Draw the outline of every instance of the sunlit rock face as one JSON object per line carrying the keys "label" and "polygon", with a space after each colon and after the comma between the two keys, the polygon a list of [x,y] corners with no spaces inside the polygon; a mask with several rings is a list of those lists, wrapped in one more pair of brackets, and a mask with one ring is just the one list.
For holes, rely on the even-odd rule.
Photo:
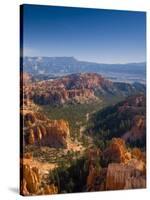
{"label": "sunlit rock face", "polygon": [[22,112],[24,123],[24,135],[25,145],[29,144],[32,145],[39,145],[53,147],[67,147],[67,138],[68,138],[70,134],[69,125],[67,121],[63,120],[49,120],[46,116],[39,112],[36,112],[27,110],[23,110]]}
{"label": "sunlit rock face", "polygon": [[103,178],[105,173],[106,173],[106,169],[101,169],[100,165],[99,164],[101,153],[102,153],[98,148],[94,149],[93,149],[92,148],[88,150],[88,163],[89,173],[87,177],[87,181],[86,188],[87,186],[87,191],[97,191],[102,190],[101,182]]}
{"label": "sunlit rock face", "polygon": [[[101,152],[97,150],[89,150],[89,173],[87,179],[87,191],[92,191],[115,190],[126,189],[145,188],[146,186],[146,162],[145,153],[140,150],[139,148],[127,149],[127,148],[124,141],[120,138],[113,138],[109,146],[102,152]],[[105,166],[102,169],[101,165],[102,161]],[[100,162],[100,156],[102,160]]]}
{"label": "sunlit rock face", "polygon": [[131,157],[130,153],[127,151],[124,140],[123,140],[120,138],[113,138],[109,147],[104,150],[103,155],[102,155],[104,160],[106,160],[106,163],[110,163],[112,162],[119,163],[124,162],[122,163],[128,162],[128,161]]}
{"label": "sunlit rock face", "polygon": [[145,169],[146,167],[144,157],[141,151],[137,148],[133,149],[132,151],[128,151],[123,140],[115,137],[109,147],[105,150],[103,156],[107,157],[108,161],[107,173],[106,180],[106,190],[113,190],[139,188],[146,188]]}
{"label": "sunlit rock face", "polygon": [[79,73],[77,74],[73,74],[57,78],[58,79],[53,79],[38,81],[33,81],[31,84],[32,78],[29,77],[29,75],[25,74],[25,83],[29,83],[23,85],[23,91],[25,100],[27,97],[35,103],[41,105],[60,105],[72,103],[79,103],[81,104],[86,103],[90,103],[96,101],[102,100],[101,96],[102,97],[113,96],[121,96],[125,97],[126,96],[135,94],[139,91],[143,92],[144,89],[138,88],[134,85],[126,83],[115,83],[109,80],[108,80],[99,74],[93,73]]}
{"label": "sunlit rock face", "polygon": [[42,182],[42,178],[40,173],[40,169],[37,167],[32,167],[26,164],[21,165],[22,168],[23,178],[21,181],[21,189],[20,187],[21,194],[25,196],[30,195],[53,194],[57,194],[58,192],[58,188],[53,185],[54,184],[48,185],[43,185]]}
{"label": "sunlit rock face", "polygon": [[38,192],[40,184],[40,177],[38,168],[34,167],[35,168],[32,168],[28,165],[24,165],[22,166],[23,168],[22,170],[23,174],[22,189],[21,187],[22,192],[24,195],[32,193],[32,194],[36,193],[35,194]]}
{"label": "sunlit rock face", "polygon": [[144,163],[141,161],[136,160],[132,160],[130,163],[126,164],[122,163],[123,164],[116,163],[112,163],[108,165],[106,181],[106,189],[109,190],[129,189],[140,188],[145,188],[146,186],[146,181],[144,173]]}
{"label": "sunlit rock face", "polygon": [[48,80],[37,82],[31,83],[33,84],[24,85],[24,90],[23,90],[25,98],[29,98],[38,104],[45,105],[49,104],[52,105],[62,105],[66,103],[87,103],[98,100],[99,99],[95,96],[94,91],[97,88],[101,88],[101,86],[109,83],[109,81],[105,81],[102,77],[102,76],[95,74],[90,74],[86,73],[88,74],[76,74],[63,77],[56,80]]}

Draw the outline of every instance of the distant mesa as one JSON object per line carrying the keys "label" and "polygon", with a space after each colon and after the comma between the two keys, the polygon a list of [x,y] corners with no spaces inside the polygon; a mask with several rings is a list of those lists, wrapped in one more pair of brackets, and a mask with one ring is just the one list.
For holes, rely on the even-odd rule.
{"label": "distant mesa", "polygon": [[38,77],[39,75],[48,76],[60,76],[77,73],[98,73],[103,74],[107,77],[109,77],[113,80],[118,79],[123,81],[124,80],[129,82],[132,81],[145,82],[146,70],[146,64],[145,62],[137,63],[115,64],[96,63],[92,62],[80,61],[73,57],[24,57],[23,60],[23,71],[31,74]]}

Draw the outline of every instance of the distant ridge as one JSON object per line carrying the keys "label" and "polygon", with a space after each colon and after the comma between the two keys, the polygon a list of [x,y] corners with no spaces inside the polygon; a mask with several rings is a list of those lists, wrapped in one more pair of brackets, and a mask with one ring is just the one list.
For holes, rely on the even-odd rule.
{"label": "distant ridge", "polygon": [[147,63],[143,61],[139,62],[134,62],[118,63],[110,63],[98,62],[90,61],[80,60],[76,58],[73,56],[24,56],[24,59],[34,59],[36,60],[40,58],[44,59],[57,60],[57,59],[62,60],[67,59],[65,60],[70,60],[78,62],[84,62],[96,64],[111,65],[121,65],[136,64],[145,64]]}
{"label": "distant ridge", "polygon": [[[128,81],[137,82],[145,82],[146,70],[146,63],[144,62],[138,63],[116,64],[112,64],[96,63],[92,62],[80,61],[75,58],[72,56],[70,57],[24,57],[23,60],[23,65],[21,68],[21,70],[30,74],[34,76],[41,75],[46,75],[59,76],[78,73],[98,73],[110,78],[112,80],[119,79],[123,79],[123,78]],[[120,80],[123,81],[125,80]]]}

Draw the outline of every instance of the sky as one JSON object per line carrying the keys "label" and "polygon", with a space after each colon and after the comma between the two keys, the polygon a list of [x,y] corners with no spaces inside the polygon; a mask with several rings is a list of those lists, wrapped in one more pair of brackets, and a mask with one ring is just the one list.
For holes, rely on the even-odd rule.
{"label": "sky", "polygon": [[146,14],[143,12],[110,10],[77,8],[61,7],[51,6],[29,5],[24,5],[23,10],[23,45],[23,56],[47,56],[51,57],[56,56],[72,56],[79,60],[96,62],[101,63],[119,63],[142,62],[146,62]]}

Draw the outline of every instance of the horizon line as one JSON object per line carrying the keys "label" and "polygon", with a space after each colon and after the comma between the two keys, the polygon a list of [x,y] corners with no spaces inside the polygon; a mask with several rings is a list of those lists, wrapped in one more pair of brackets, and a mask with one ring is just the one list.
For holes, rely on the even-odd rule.
{"label": "horizon line", "polygon": [[101,62],[92,61],[82,60],[81,60],[73,56],[32,56],[27,55],[23,56],[19,56],[24,58],[27,57],[34,58],[38,57],[41,58],[39,57],[44,58],[44,57],[47,58],[73,58],[78,61],[82,62],[86,62],[98,64],[103,64],[110,65],[108,64],[116,65],[123,64],[121,65],[132,64],[136,64],[145,63],[146,65],[147,61],[137,61],[139,62],[135,61],[133,61],[118,63],[117,62],[115,63]]}

